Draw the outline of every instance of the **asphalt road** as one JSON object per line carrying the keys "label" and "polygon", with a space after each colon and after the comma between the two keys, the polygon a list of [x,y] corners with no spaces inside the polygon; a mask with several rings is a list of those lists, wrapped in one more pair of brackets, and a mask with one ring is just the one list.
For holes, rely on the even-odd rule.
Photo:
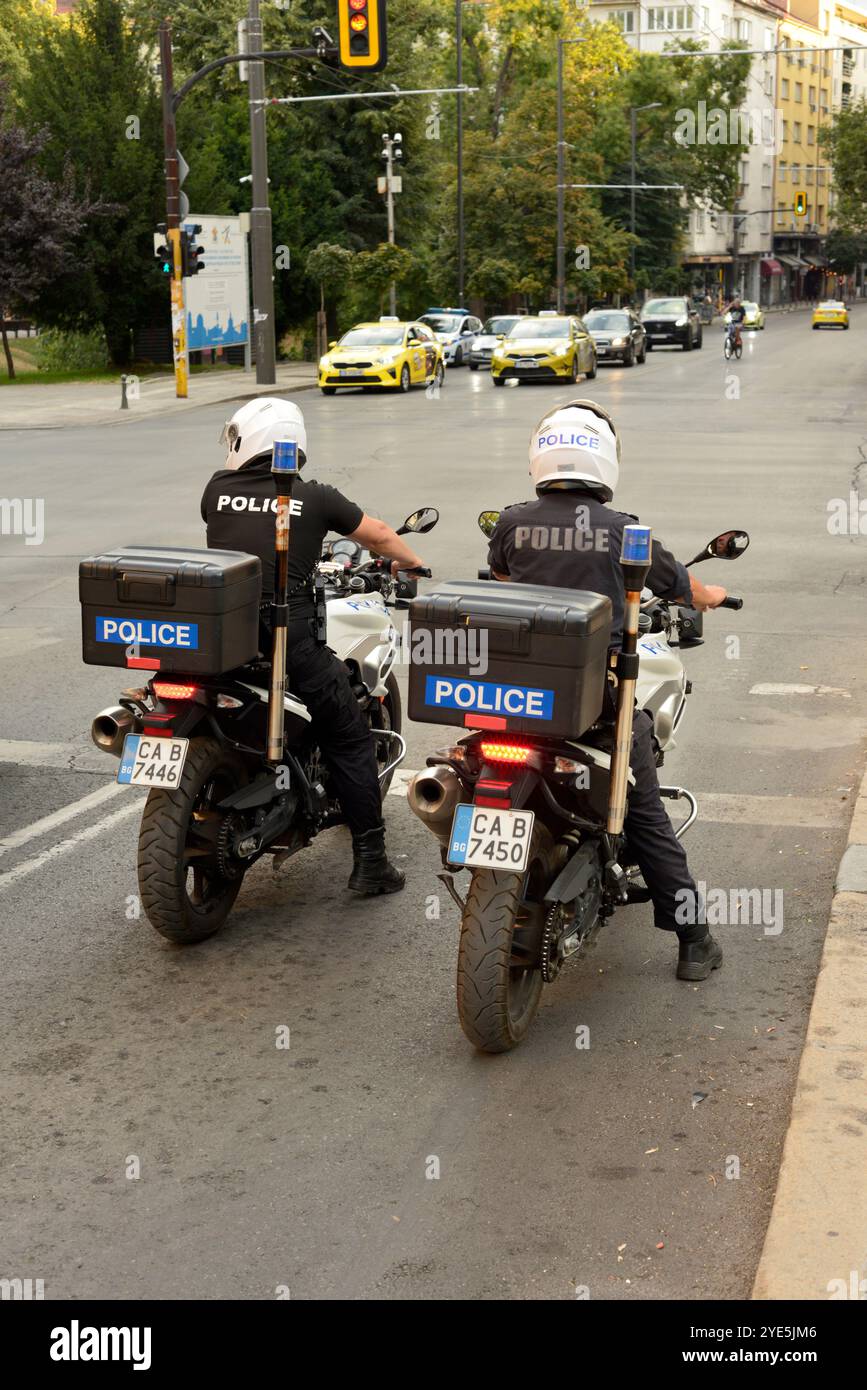
{"label": "asphalt road", "polygon": [[[784,928],[720,927],[726,966],[700,987],[674,980],[672,939],[654,931],[647,906],[621,911],[590,953],[547,990],[530,1040],[505,1058],[476,1056],[459,1033],[453,1001],[458,914],[436,880],[436,847],[396,794],[386,801],[390,842],[409,878],[404,894],[370,904],[347,895],[348,833],[332,830],[276,877],[265,864],[252,871],[222,935],[188,951],[171,948],[136,914],[136,792],[109,790],[115,768],[89,745],[90,718],[117,695],[117,676],[79,662],[78,558],[121,543],[201,544],[198,497],[222,457],[217,441],[225,406],[110,427],[0,433],[0,494],[45,499],[44,543],[3,535],[0,619],[0,901],[3,969],[0,1277],[44,1278],[46,1298],[263,1298],[438,1299],[609,1298],[734,1298],[748,1295],[767,1219],[832,889],[867,728],[864,536],[829,534],[828,503],[857,489],[867,435],[867,310],[857,309],[850,332],[811,333],[805,313],[770,318],[737,365],[723,363],[719,328],[707,332],[702,353],[655,352],[641,368],[607,368],[580,390],[612,409],[623,431],[624,461],[619,499],[686,559],[719,530],[745,526],[753,544],[736,566],[707,565],[703,575],[746,597],[743,611],[708,616],[705,645],[686,654],[695,691],[666,775],[696,791],[703,809],[689,840],[693,873],[713,887],[783,889]],[[440,398],[300,394],[309,424],[311,470],[394,523],[422,503],[440,507],[441,525],[418,545],[440,579],[474,575],[486,552],[475,515],[527,495],[526,446],[530,428],[567,387],[494,388],[467,369],[450,372]],[[443,734],[412,724],[406,767],[418,768]],[[590,1049],[575,1048],[578,1026],[589,1026]],[[275,1046],[281,1025],[292,1030],[289,1050]]]}

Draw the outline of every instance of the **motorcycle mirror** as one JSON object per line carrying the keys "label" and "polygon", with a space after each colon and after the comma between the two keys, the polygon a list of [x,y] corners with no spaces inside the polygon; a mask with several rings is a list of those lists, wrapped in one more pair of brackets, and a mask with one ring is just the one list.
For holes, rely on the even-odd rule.
{"label": "motorcycle mirror", "polygon": [[480,513],[478,517],[478,524],[480,529],[487,538],[491,537],[499,519],[501,513],[497,510],[488,510]]}
{"label": "motorcycle mirror", "polygon": [[435,508],[428,507],[417,510],[408,516],[402,526],[397,530],[397,534],[404,534],[410,532],[420,534],[429,532],[437,523],[439,519],[439,511]]}
{"label": "motorcycle mirror", "polygon": [[706,546],[693,560],[689,561],[687,567],[711,558],[731,560],[737,558],[748,548],[750,541],[749,533],[742,530],[730,530],[719,535],[708,542]]}

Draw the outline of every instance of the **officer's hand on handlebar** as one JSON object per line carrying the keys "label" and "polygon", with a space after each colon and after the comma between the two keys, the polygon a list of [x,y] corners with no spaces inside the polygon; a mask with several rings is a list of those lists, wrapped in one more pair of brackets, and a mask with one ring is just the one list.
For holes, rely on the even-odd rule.
{"label": "officer's hand on handlebar", "polygon": [[426,569],[421,559],[415,557],[416,564],[408,565],[404,562],[394,560],[391,564],[391,574],[396,579],[400,573],[411,574],[420,574],[430,578],[430,571]]}
{"label": "officer's hand on handlebar", "polygon": [[701,593],[692,597],[692,606],[703,612],[720,606],[727,597],[727,592],[722,586],[708,585],[703,585]]}

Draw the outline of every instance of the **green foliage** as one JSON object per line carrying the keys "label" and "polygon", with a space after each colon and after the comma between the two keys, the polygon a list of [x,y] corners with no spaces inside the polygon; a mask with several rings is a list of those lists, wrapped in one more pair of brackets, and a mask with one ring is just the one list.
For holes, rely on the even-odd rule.
{"label": "green foliage", "polygon": [[40,372],[73,372],[102,371],[110,365],[108,348],[103,333],[98,330],[83,332],[48,329],[43,331],[33,345],[35,358]]}
{"label": "green foliage", "polygon": [[830,125],[819,130],[819,142],[829,151],[833,172],[833,182],[837,196],[837,215],[841,224],[856,231],[867,231],[867,102],[863,96],[846,109],[835,113]]}
{"label": "green foliage", "polygon": [[152,236],[160,204],[161,176],[159,108],[152,77],[123,19],[122,7],[113,0],[84,0],[75,15],[44,30],[30,56],[29,71],[20,91],[21,111],[32,128],[47,130],[50,137],[39,159],[42,172],[59,183],[68,165],[76,194],[84,200],[96,192],[113,209],[109,214],[91,217],[76,243],[76,270],[60,277],[40,296],[40,321],[67,328],[102,326],[114,362],[129,361],[133,329],[165,305],[165,291],[153,258]]}
{"label": "green foliage", "polygon": [[830,231],[825,244],[825,253],[832,268],[843,274],[852,274],[858,265],[867,260],[867,232],[854,232],[841,227]]}
{"label": "green foliage", "polygon": [[520,270],[514,262],[502,258],[486,257],[480,261],[469,277],[468,287],[471,294],[482,299],[492,306],[500,305],[510,295],[514,293],[521,278]]}
{"label": "green foliage", "polygon": [[[385,304],[390,284],[393,280],[399,290],[412,272],[414,264],[412,254],[400,246],[381,242],[375,251],[362,251],[355,256],[353,264],[351,308],[353,317],[360,319],[374,319],[386,312]],[[406,315],[415,312],[411,306],[403,305]],[[398,292],[399,310],[402,304]]]}

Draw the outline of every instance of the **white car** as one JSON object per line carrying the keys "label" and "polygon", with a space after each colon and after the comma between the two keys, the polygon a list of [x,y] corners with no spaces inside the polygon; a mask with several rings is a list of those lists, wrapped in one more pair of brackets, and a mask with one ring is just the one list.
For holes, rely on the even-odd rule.
{"label": "white car", "polygon": [[430,308],[417,320],[431,329],[442,344],[444,351],[444,359],[447,365],[460,366],[469,360],[472,340],[482,328],[481,321],[470,314],[468,310],[457,308]]}
{"label": "white car", "polygon": [[515,314],[494,316],[486,320],[480,331],[471,341],[468,362],[470,369],[475,371],[481,366],[490,367],[492,353],[501,338],[508,334],[521,316]]}

